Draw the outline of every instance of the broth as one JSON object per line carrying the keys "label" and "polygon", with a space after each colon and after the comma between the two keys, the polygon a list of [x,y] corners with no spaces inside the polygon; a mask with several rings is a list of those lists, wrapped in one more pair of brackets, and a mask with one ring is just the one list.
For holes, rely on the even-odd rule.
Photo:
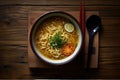
{"label": "broth", "polygon": [[[78,32],[75,26],[68,20],[62,17],[56,16],[55,17],[51,17],[45,20],[40,24],[37,33],[36,31],[35,42],[36,46],[40,53],[47,57],[48,58],[55,60],[58,60],[63,59],[69,56],[73,53],[74,53],[76,47],[78,43]],[[67,26],[68,28],[68,30],[74,29],[72,30],[74,31],[68,32],[65,28],[65,24],[71,24],[72,26],[67,25],[69,26]],[[69,29],[70,28],[72,29]]]}

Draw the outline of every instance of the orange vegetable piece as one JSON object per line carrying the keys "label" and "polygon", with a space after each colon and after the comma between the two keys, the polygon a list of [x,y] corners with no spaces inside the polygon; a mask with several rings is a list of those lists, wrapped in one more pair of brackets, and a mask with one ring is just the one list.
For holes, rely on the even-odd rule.
{"label": "orange vegetable piece", "polygon": [[74,52],[75,48],[75,46],[73,44],[69,43],[68,44],[64,44],[62,48],[62,54],[66,55],[64,56],[69,56],[70,55]]}

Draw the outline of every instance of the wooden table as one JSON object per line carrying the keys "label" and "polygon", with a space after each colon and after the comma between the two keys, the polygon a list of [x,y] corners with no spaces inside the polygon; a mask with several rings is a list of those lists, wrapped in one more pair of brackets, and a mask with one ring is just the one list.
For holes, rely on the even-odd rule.
{"label": "wooden table", "polygon": [[84,0],[86,12],[87,11],[99,11],[100,16],[102,19],[103,28],[100,34],[100,49],[99,64],[99,68],[96,70],[92,70],[88,72],[82,69],[78,70],[77,72],[73,69],[63,70],[65,69],[41,69],[33,70],[31,71],[28,66],[28,59],[27,42],[27,38],[28,28],[27,30],[28,24],[28,12],[32,10],[32,11],[53,10],[63,10],[76,11],[80,9],[80,2],[83,0],[0,0],[0,78],[20,78],[18,79],[25,78],[29,79],[32,78],[120,78],[120,33],[119,35],[120,27],[120,1],[118,0]]}

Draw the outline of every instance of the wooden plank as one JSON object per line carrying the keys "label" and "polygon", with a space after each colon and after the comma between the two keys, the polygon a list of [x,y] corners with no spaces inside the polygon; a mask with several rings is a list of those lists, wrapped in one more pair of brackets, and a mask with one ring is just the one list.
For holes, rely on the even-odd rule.
{"label": "wooden plank", "polygon": [[[74,10],[73,11],[77,10],[75,11],[80,10],[80,7],[79,9],[80,5],[74,6],[64,6],[58,5],[60,6],[55,6],[51,5],[50,7],[44,6],[33,6],[29,5],[31,6],[0,6],[0,11],[2,11],[2,13],[0,13],[0,14],[7,13],[11,13],[9,12],[14,13],[22,13],[26,14],[29,13],[27,12],[31,10],[35,11],[39,11],[44,10],[42,11],[47,10],[57,10],[55,9],[62,10],[72,10],[70,11]],[[94,10],[101,11],[106,11],[104,12],[109,11],[115,10],[113,11],[119,11],[120,7],[118,4],[118,6],[108,5],[110,6],[105,5],[99,6],[101,5],[98,6],[94,5],[96,6],[92,5],[87,5],[86,7],[85,5],[85,10],[88,11],[96,11]],[[111,14],[116,14],[114,13],[113,13]]]}
{"label": "wooden plank", "polygon": [[[65,0],[56,0],[58,1],[54,0],[12,0],[8,1],[10,0],[4,0],[6,1],[2,0],[0,1],[0,5],[8,5],[12,4],[13,6],[13,4],[18,5],[80,5],[80,2],[84,0],[78,0],[80,1],[76,0],[69,0],[71,1]],[[93,1],[89,0],[86,0],[84,1],[86,5],[119,5],[120,3],[120,1],[118,0],[113,0],[115,1],[111,0],[91,0]]]}
{"label": "wooden plank", "polygon": [[120,37],[119,32],[105,32],[101,34],[100,39],[100,47],[111,47],[120,46]]}
{"label": "wooden plank", "polygon": [[101,5],[97,6],[91,5],[86,5],[85,8],[87,10],[94,11],[92,10],[105,11],[112,11],[112,10],[116,11],[120,9],[120,6],[114,6],[110,5],[112,6],[108,5],[110,6],[106,5]]}

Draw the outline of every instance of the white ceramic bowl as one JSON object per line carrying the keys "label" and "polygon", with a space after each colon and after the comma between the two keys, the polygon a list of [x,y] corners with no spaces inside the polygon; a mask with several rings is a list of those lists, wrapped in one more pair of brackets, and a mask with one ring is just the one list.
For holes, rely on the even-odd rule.
{"label": "white ceramic bowl", "polygon": [[[50,12],[45,14],[37,20],[33,26],[31,31],[30,34],[30,42],[32,49],[37,56],[44,61],[51,64],[56,65],[62,65],[67,63],[74,59],[80,51],[82,46],[82,41],[83,37],[82,36],[82,32],[78,22],[77,21],[74,17],[67,13],[59,11],[54,11],[56,12]],[[69,20],[70,20],[71,23],[77,28],[78,32],[79,39],[78,37],[79,41],[78,39],[78,44],[73,54],[72,54],[66,58],[59,60],[53,60],[46,57],[41,54],[42,53],[38,51],[35,44],[35,34],[39,26],[39,24],[43,23],[42,22],[50,17],[52,17],[53,16],[58,16],[66,18]]]}

